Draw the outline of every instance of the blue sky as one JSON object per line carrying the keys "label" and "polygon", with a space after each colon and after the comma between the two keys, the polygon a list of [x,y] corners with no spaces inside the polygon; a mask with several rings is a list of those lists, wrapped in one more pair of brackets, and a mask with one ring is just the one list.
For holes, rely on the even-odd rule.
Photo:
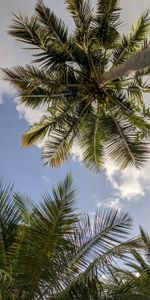
{"label": "blue sky", "polygon": [[[43,167],[40,156],[42,150],[36,147],[29,149],[23,149],[20,145],[21,136],[31,123],[39,119],[41,115],[41,111],[33,111],[26,109],[21,105],[16,103],[14,96],[15,91],[11,90],[1,79],[0,84],[0,111],[0,173],[6,180],[15,184],[15,189],[23,194],[29,194],[34,201],[38,201],[43,193],[50,190],[61,179],[63,179],[67,172],[71,171],[78,191],[78,198],[77,207],[82,211],[88,210],[91,214],[95,211],[96,207],[106,206],[107,207],[122,207],[122,209],[129,211],[134,218],[136,224],[140,224],[147,230],[149,230],[150,224],[149,218],[150,204],[150,163],[140,172],[132,169],[122,174],[108,159],[106,163],[105,169],[98,174],[94,174],[86,169],[77,158],[71,160],[61,168],[57,169],[52,169],[47,167]],[[0,66],[9,66],[17,64],[24,64],[29,62],[29,58],[25,52],[20,49],[22,45],[18,44],[5,33],[10,23],[11,12],[26,11],[27,14],[31,12],[36,1],[30,0],[12,0],[14,1],[4,0],[0,5],[0,35],[3,40],[0,50]],[[122,0],[121,3],[123,9],[122,16],[126,24],[120,30],[125,31],[141,12],[150,6],[149,0],[132,0],[132,4],[130,0]],[[56,1],[46,1],[69,25],[71,30],[72,24],[64,9],[63,0]]]}

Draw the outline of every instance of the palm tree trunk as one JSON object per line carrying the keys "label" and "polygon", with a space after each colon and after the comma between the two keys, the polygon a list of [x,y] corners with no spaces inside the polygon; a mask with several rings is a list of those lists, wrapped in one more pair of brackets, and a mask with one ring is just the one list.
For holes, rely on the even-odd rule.
{"label": "palm tree trunk", "polygon": [[109,71],[104,73],[101,78],[99,83],[101,88],[107,81],[112,81],[121,77],[127,76],[134,72],[139,71],[145,68],[150,66],[150,47],[147,48],[142,50],[138,52],[125,62],[117,66],[113,67]]}

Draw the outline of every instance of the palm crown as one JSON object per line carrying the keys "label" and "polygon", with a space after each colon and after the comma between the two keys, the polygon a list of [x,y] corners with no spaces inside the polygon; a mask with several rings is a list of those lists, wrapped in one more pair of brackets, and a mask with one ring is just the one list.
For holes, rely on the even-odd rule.
{"label": "palm crown", "polygon": [[102,287],[103,281],[103,274],[108,272],[109,267],[115,265],[117,259],[129,259],[130,249],[141,247],[141,241],[138,239],[127,241],[127,237],[132,224],[131,219],[127,213],[118,212],[111,209],[97,212],[92,226],[89,216],[87,215],[81,217],[74,209],[74,202],[76,198],[76,192],[73,185],[71,176],[69,175],[53,190],[52,194],[45,194],[42,202],[33,204],[29,199],[16,194],[12,193],[12,188],[4,186],[0,181],[0,298],[8,300],[51,299],[93,299],[93,297],[105,299],[105,294]]}
{"label": "palm crown", "polygon": [[[149,157],[148,140],[150,132],[149,117],[149,110],[145,107],[143,99],[143,92],[150,92],[150,86],[143,80],[143,76],[150,74],[150,68],[145,68],[149,63],[142,65],[142,69],[138,66],[133,68],[133,54],[137,61],[141,54],[141,48],[146,54],[149,49],[146,37],[149,30],[150,20],[148,11],[141,16],[128,34],[121,36],[118,30],[120,23],[120,9],[118,0],[98,0],[95,12],[89,0],[66,0],[65,2],[75,24],[74,32],[70,35],[66,26],[62,20],[58,19],[56,15],[40,1],[36,4],[35,13],[30,19],[21,15],[15,17],[9,33],[23,43],[27,43],[34,52],[34,63],[38,63],[38,68],[33,65],[15,67],[11,69],[5,69],[5,78],[11,82],[18,90],[21,102],[33,109],[41,105],[46,108],[46,113],[38,123],[33,124],[23,136],[22,145],[26,147],[45,141],[43,149],[44,163],[53,166],[58,166],[69,157],[73,144],[77,142],[80,147],[83,161],[88,168],[98,171],[103,165],[107,154],[122,168],[133,165],[140,168]],[[132,70],[137,70],[134,74],[130,74]]]}

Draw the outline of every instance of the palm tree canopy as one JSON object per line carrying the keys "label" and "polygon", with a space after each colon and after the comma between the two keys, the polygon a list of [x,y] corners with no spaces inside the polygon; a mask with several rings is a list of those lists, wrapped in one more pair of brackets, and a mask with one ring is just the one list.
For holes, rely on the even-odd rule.
{"label": "palm tree canopy", "polygon": [[33,65],[20,66],[4,70],[6,80],[16,87],[21,102],[32,108],[44,106],[46,113],[38,123],[33,124],[23,136],[22,145],[28,147],[44,141],[43,154],[44,163],[56,167],[60,166],[70,156],[73,143],[79,143],[83,161],[88,168],[99,171],[104,164],[107,155],[122,169],[133,165],[139,168],[149,159],[149,142],[150,126],[149,122],[150,114],[144,103],[143,93],[149,93],[150,87],[143,78],[150,75],[149,58],[150,49],[146,38],[150,27],[150,21],[149,10],[142,14],[127,35],[120,35],[119,30],[120,22],[120,9],[118,0],[98,0],[94,10],[89,0],[66,0],[65,4],[74,22],[74,31],[70,34],[66,25],[50,8],[46,7],[42,1],[38,1],[35,10],[35,14],[30,18],[21,15],[15,16],[9,33],[18,40],[28,45],[33,52],[33,63],[38,63],[37,67]]}
{"label": "palm tree canopy", "polygon": [[92,299],[98,295],[102,295],[105,300],[105,294],[102,287],[103,279],[103,275],[108,273],[110,266],[115,266],[118,259],[128,261],[131,249],[137,249],[142,246],[139,239],[131,240],[127,240],[132,224],[132,220],[128,214],[116,211],[112,209],[97,211],[93,223],[87,214],[82,216],[77,213],[74,208],[76,197],[76,192],[74,188],[71,176],[67,175],[65,179],[54,189],[51,194],[44,194],[42,202],[33,204],[29,199],[13,193],[11,188],[5,187],[3,183],[0,184],[0,298],[7,300],[54,299]]}
{"label": "palm tree canopy", "polygon": [[148,234],[140,227],[140,232],[141,240],[143,245],[139,252],[139,250],[132,249],[131,252],[132,257],[131,261],[127,263],[127,268],[123,270],[122,268],[118,269],[119,268],[110,267],[110,271],[106,280],[106,286],[105,286],[107,293],[107,299],[133,299],[150,300],[150,238]]}

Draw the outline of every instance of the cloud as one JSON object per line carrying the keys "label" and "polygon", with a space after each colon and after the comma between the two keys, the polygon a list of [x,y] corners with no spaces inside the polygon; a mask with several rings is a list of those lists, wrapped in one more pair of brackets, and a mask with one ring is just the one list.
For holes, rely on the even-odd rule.
{"label": "cloud", "polygon": [[113,200],[113,198],[109,200],[107,204],[106,202],[106,206],[109,208],[116,209],[114,210],[119,210],[120,211],[122,207],[122,204],[120,199],[118,198],[114,198]]}
{"label": "cloud", "polygon": [[96,209],[111,208],[116,210],[120,210],[124,205],[123,201],[122,200],[124,199],[119,198],[118,193],[117,194],[114,190],[112,194],[112,195],[106,199],[104,200],[106,201],[101,201],[98,195],[94,194],[91,194],[92,201],[95,202],[96,208]]}
{"label": "cloud", "polygon": [[150,186],[150,180],[149,176],[150,172],[150,162],[144,167],[143,167],[141,171],[134,168],[131,168],[127,170],[121,171],[120,171],[118,167],[114,165],[114,163],[108,158],[106,159],[105,168],[105,173],[109,182],[110,182],[113,188],[121,199],[132,200],[139,199],[140,197],[144,197],[146,193]]}
{"label": "cloud", "polygon": [[3,104],[4,102],[3,97],[3,93],[0,93],[0,104]]}
{"label": "cloud", "polygon": [[82,161],[82,156],[83,158],[81,148],[80,147],[76,141],[75,141],[72,147],[71,151],[72,157],[74,161],[80,161],[78,162]]}
{"label": "cloud", "polygon": [[40,107],[40,108],[33,109],[26,107],[22,104],[15,100],[16,106],[16,110],[17,110],[19,114],[19,118],[23,118],[29,125],[33,125],[32,124],[39,121],[42,117],[45,112],[45,110],[44,109]]}

